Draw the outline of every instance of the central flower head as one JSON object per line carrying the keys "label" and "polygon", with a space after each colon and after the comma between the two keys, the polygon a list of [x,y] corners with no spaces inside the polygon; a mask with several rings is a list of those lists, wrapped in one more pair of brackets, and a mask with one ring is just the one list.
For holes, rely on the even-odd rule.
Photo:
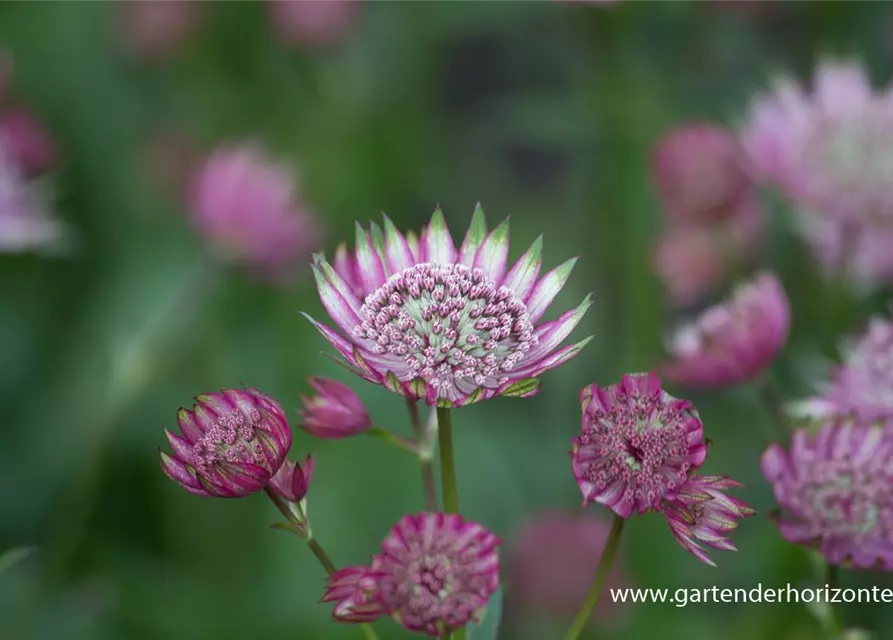
{"label": "central flower head", "polygon": [[350,256],[344,244],[337,250],[333,266],[317,255],[314,270],[322,303],[346,335],[342,335],[310,319],[322,334],[334,345],[358,375],[412,399],[424,398],[429,405],[459,406],[499,395],[527,396],[536,393],[538,376],[575,356],[589,340],[560,348],[591,305],[588,296],[578,308],[567,312],[554,321],[535,326],[569,277],[575,260],[568,261],[540,278],[542,239],[538,239],[513,267],[507,269],[508,221],[488,233],[482,210],[478,207],[462,245],[457,250],[439,209],[418,239],[414,234],[402,235],[386,217],[383,231],[373,224],[369,233],[357,226],[356,255]]}
{"label": "central flower head", "polygon": [[373,591],[385,609],[407,629],[438,637],[464,626],[479,615],[499,585],[497,548],[501,542],[493,533],[478,524],[466,521],[457,514],[424,513],[404,517],[392,530],[382,545],[382,553],[375,556],[366,581],[374,583]]}
{"label": "central flower head", "polygon": [[378,354],[390,354],[403,360],[414,377],[420,378],[444,395],[450,395],[452,389],[473,388],[492,383],[499,385],[509,381],[508,374],[538,340],[533,331],[526,305],[507,287],[499,287],[479,269],[472,269],[464,265],[421,263],[391,276],[383,286],[367,298],[360,311],[362,324],[354,328],[354,337],[375,341],[373,351]]}
{"label": "central flower head", "polygon": [[684,484],[706,457],[706,446],[703,441],[703,426],[694,407],[688,402],[676,399],[664,392],[656,375],[652,373],[625,375],[621,383],[604,389],[592,384],[582,390],[583,415],[582,434],[573,441],[572,468],[586,503],[597,502],[605,505],[622,517],[654,509],[678,487]]}
{"label": "central flower head", "polygon": [[763,474],[772,485],[776,498],[783,510],[780,522],[781,533],[788,540],[802,544],[817,544],[830,563],[840,564],[850,560],[855,567],[868,568],[880,565],[888,571],[893,568],[893,445],[881,427],[857,425],[851,422],[826,423],[813,435],[806,429],[799,430],[793,436],[790,453],[786,452],[778,445],[772,445],[762,456],[761,463]]}

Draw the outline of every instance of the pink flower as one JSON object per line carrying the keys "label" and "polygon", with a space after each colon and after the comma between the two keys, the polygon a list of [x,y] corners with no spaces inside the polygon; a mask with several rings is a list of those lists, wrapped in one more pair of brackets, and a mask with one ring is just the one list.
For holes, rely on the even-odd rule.
{"label": "pink flower", "polygon": [[752,261],[765,236],[765,213],[758,199],[751,194],[742,199],[728,218],[710,224],[674,223],[660,235],[654,256],[654,270],[666,288],[671,301],[675,306],[683,307],[694,303],[714,290],[733,272]]}
{"label": "pink flower", "polygon": [[323,596],[320,601],[324,603],[331,602],[336,603],[333,610],[332,617],[339,622],[354,623],[365,623],[374,621],[386,614],[384,607],[376,600],[376,593],[374,589],[374,580],[367,577],[371,569],[365,566],[350,566],[336,572],[330,576]]}
{"label": "pink flower", "polygon": [[302,399],[304,406],[301,428],[316,437],[331,439],[343,438],[364,432],[372,426],[372,422],[363,403],[355,393],[346,384],[322,378],[312,377],[309,382],[318,395]]}
{"label": "pink flower", "polygon": [[119,29],[123,37],[123,44],[137,55],[148,58],[159,58],[174,54],[195,35],[201,24],[205,7],[199,2],[184,0],[165,0],[161,2],[154,0],[131,0],[120,5],[121,10]]}
{"label": "pink flower", "polygon": [[300,503],[305,499],[312,477],[315,466],[315,461],[312,455],[307,455],[303,466],[294,460],[286,459],[278,471],[270,480],[268,484],[270,490],[274,492],[277,496],[290,503]]}
{"label": "pink flower", "polygon": [[264,488],[282,466],[291,444],[291,433],[281,406],[272,398],[254,389],[225,389],[217,393],[199,395],[192,411],[182,408],[178,411],[178,423],[182,436],[164,430],[174,455],[161,452],[161,466],[165,474],[188,491],[199,496],[234,498],[247,496]]}
{"label": "pink flower", "polygon": [[[522,525],[511,549],[506,570],[508,577],[506,588],[511,594],[512,601],[525,611],[533,610],[557,614],[574,614],[584,600],[609,532],[610,523],[586,513],[553,510],[538,513]],[[621,563],[613,566],[605,588],[625,588],[630,585]],[[616,604],[605,598],[600,601],[594,620],[602,624],[615,610]]]}
{"label": "pink flower", "polygon": [[382,552],[374,556],[370,571],[362,581],[363,586],[390,615],[407,629],[439,638],[478,619],[499,584],[499,563],[497,549],[501,542],[497,536],[479,524],[467,521],[457,514],[422,513],[417,515],[407,515],[396,524],[382,544]]}
{"label": "pink flower", "polygon": [[703,425],[694,407],[687,401],[675,399],[663,391],[658,377],[652,373],[626,374],[620,383],[606,388],[590,385],[581,391],[583,415],[581,435],[573,439],[572,470],[586,504],[593,501],[603,504],[623,518],[660,508],[661,502],[688,480],[706,458],[707,450],[703,437]]}
{"label": "pink flower", "polygon": [[696,387],[713,387],[730,386],[755,378],[769,367],[787,341],[790,319],[789,302],[780,282],[773,274],[762,273],[736,290],[730,300],[710,308],[699,316],[696,321],[678,330],[667,347],[672,360],[662,368],[664,376],[675,383]]}
{"label": "pink flower", "polygon": [[267,0],[267,7],[273,24],[283,41],[296,45],[311,44],[315,45],[336,43],[344,39],[355,25],[360,7],[360,2],[356,0]]}
{"label": "pink flower", "polygon": [[827,275],[844,277],[863,289],[869,289],[885,283],[893,283],[893,253],[889,249],[893,244],[893,229],[882,225],[842,221],[823,216],[805,215],[797,219],[798,229],[808,244],[818,265]]}
{"label": "pink flower", "polygon": [[700,224],[713,223],[734,215],[743,199],[749,196],[751,181],[745,169],[743,151],[735,134],[721,126],[706,122],[692,122],[673,129],[657,141],[652,152],[652,174],[665,211],[680,221]]}
{"label": "pink flower", "polygon": [[296,197],[295,184],[287,168],[273,164],[253,145],[221,147],[210,155],[193,179],[191,187],[191,203],[193,223],[201,234],[226,258],[254,268],[264,276],[279,277],[295,264],[309,257],[318,240],[313,220]]}
{"label": "pink flower", "polygon": [[700,560],[712,566],[717,566],[707,555],[701,543],[717,549],[736,551],[735,546],[726,535],[736,529],[738,519],[755,515],[757,512],[741,501],[726,495],[723,490],[743,485],[727,477],[695,475],[675,491],[675,497],[664,502],[661,508],[673,533],[680,545]]}
{"label": "pink flower", "polygon": [[591,303],[588,296],[577,309],[565,313],[555,321],[536,325],[565,283],[576,260],[570,260],[540,278],[542,239],[538,239],[511,269],[507,270],[508,220],[488,234],[482,210],[478,206],[462,245],[457,249],[439,208],[419,237],[401,234],[385,216],[383,233],[374,223],[369,233],[357,225],[356,256],[351,256],[343,244],[336,252],[333,267],[321,255],[315,258],[314,271],[322,304],[345,335],[332,330],[308,317],[328,341],[338,350],[357,375],[412,399],[424,398],[429,405],[460,406],[499,395],[530,396],[537,392],[539,375],[573,358],[589,340],[558,348],[579,323]]}
{"label": "pink flower", "polygon": [[824,423],[814,434],[808,429],[799,429],[793,435],[789,451],[774,443],[762,454],[761,465],[763,474],[772,487],[781,509],[779,523],[781,535],[791,542],[817,548],[832,565],[848,564],[858,568],[880,568],[893,571],[893,441],[883,427],[859,425],[849,421]]}
{"label": "pink flower", "polygon": [[35,175],[43,173],[52,167],[55,162],[56,153],[54,144],[48,132],[41,122],[36,119],[31,112],[21,107],[7,109],[0,114],[0,137],[4,138],[13,157],[23,173],[27,175]]}

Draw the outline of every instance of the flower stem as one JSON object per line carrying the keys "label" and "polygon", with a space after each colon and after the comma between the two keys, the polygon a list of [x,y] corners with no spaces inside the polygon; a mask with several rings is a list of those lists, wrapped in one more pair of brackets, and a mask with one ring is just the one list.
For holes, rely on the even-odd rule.
{"label": "flower stem", "polygon": [[438,430],[441,466],[441,476],[444,510],[448,513],[458,513],[459,507],[452,436],[451,413],[449,408],[437,407]]}
{"label": "flower stem", "polygon": [[[338,570],[331,559],[316,539],[311,536],[305,539],[308,546],[328,574],[331,575]],[[266,486],[264,491],[281,513],[292,523],[296,523],[296,519],[287,503]],[[359,625],[368,640],[378,640],[378,636],[372,627],[367,622]]]}
{"label": "flower stem", "polygon": [[564,640],[576,640],[584,629],[598,601],[615,558],[621,536],[626,520],[615,514],[611,529],[600,557],[596,571],[585,600],[572,625],[564,637]]}
{"label": "flower stem", "polygon": [[371,427],[365,433],[370,436],[381,440],[416,455],[419,455],[419,445],[415,442],[411,440],[380,427]]}
{"label": "flower stem", "polygon": [[758,383],[758,393],[761,401],[770,414],[775,427],[775,433],[772,435],[783,443],[787,441],[790,435],[791,429],[791,425],[778,392],[768,378],[765,378]]}
{"label": "flower stem", "polygon": [[[830,602],[828,605],[828,615],[825,621],[825,627],[829,640],[837,640],[840,636],[842,626],[833,606]],[[825,563],[825,581],[831,591],[837,587],[839,575],[839,569],[837,565]]]}
{"label": "flower stem", "polygon": [[426,509],[430,512],[436,512],[438,508],[434,475],[430,453],[431,446],[428,440],[430,436],[422,427],[417,402],[408,398],[406,402],[412,428],[419,442],[419,459],[425,498]]}

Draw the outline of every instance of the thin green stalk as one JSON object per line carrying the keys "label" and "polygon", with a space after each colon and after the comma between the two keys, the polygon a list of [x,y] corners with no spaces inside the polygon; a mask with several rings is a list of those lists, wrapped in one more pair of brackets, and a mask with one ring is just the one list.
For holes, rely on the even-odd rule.
{"label": "thin green stalk", "polygon": [[452,436],[451,413],[449,408],[437,408],[438,431],[441,467],[441,476],[444,511],[448,513],[458,513],[459,507]]}
{"label": "thin green stalk", "polygon": [[422,426],[417,401],[407,398],[406,402],[411,424],[419,444],[418,454],[420,465],[425,498],[426,509],[430,512],[436,512],[438,508],[434,475],[431,459],[431,448],[429,440],[430,436]]}
{"label": "thin green stalk", "polygon": [[[832,604],[828,602],[828,614],[824,622],[825,630],[828,636],[829,640],[836,640],[840,637],[842,630],[842,625]],[[837,587],[839,576],[839,570],[838,566],[825,562],[825,579],[826,583],[832,591]]]}
{"label": "thin green stalk", "polygon": [[771,434],[776,439],[783,443],[787,442],[792,429],[790,420],[785,411],[783,403],[779,395],[769,379],[765,378],[758,383],[758,393],[761,401],[771,416],[775,429],[775,433]]}
{"label": "thin green stalk", "polygon": [[380,427],[371,427],[365,433],[369,436],[374,437],[411,453],[415,455],[419,455],[419,443],[399,435]]}
{"label": "thin green stalk", "polygon": [[[337,570],[336,566],[329,556],[317,540],[308,534],[308,536],[305,540],[308,546],[325,570],[328,575],[334,574]],[[294,514],[287,503],[267,486],[264,491],[280,512],[293,524],[299,524]],[[379,640],[375,631],[369,624],[363,623],[359,625],[363,632],[367,640]]]}
{"label": "thin green stalk", "polygon": [[601,593],[614,561],[626,520],[615,514],[610,532],[600,557],[594,577],[583,604],[570,628],[564,637],[564,640],[576,640],[584,629],[592,613],[598,602]]}

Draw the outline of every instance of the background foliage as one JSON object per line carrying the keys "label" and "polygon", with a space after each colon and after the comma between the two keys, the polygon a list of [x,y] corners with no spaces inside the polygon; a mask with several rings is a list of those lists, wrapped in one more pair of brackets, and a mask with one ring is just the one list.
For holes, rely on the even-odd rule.
{"label": "background foliage", "polygon": [[[497,400],[461,410],[454,416],[462,509],[509,541],[521,520],[541,507],[580,508],[566,453],[579,425],[578,388],[590,382],[609,383],[659,362],[662,337],[673,321],[648,261],[661,216],[648,179],[647,151],[659,133],[687,118],[737,121],[752,94],[776,68],[806,74],[819,52],[851,53],[866,58],[879,80],[891,72],[888,3],[782,3],[757,14],[739,3],[639,2],[606,6],[551,2],[364,3],[353,31],[337,47],[286,47],[273,36],[263,3],[205,3],[206,23],[184,50],[160,63],[126,54],[116,3],[7,3],[0,7],[0,41],[15,54],[17,90],[51,127],[65,160],[56,177],[60,215],[78,231],[78,250],[70,259],[0,256],[0,548],[35,545],[37,552],[0,576],[0,637],[13,639],[358,638],[359,630],[329,623],[329,607],[316,604],[325,576],[309,552],[294,538],[266,528],[277,516],[264,499],[204,500],[188,495],[158,472],[157,449],[178,408],[199,392],[245,383],[265,390],[294,407],[312,372],[353,382],[378,423],[408,432],[403,404],[384,390],[354,381],[322,354],[325,344],[298,312],[324,315],[305,268],[294,285],[264,285],[232,270],[210,268],[202,242],[190,233],[182,204],[158,186],[146,164],[146,149],[160,131],[175,129],[208,146],[233,137],[256,136],[299,167],[302,191],[327,228],[327,251],[352,236],[354,220],[369,221],[384,211],[402,228],[421,226],[439,202],[455,235],[461,234],[479,200],[494,223],[511,213],[514,258],[544,231],[547,268],[580,254],[577,270],[554,308],[569,307],[593,289],[597,301],[576,335],[596,335],[581,357],[547,376],[535,400]],[[320,456],[309,501],[315,531],[338,563],[362,562],[401,515],[422,506],[417,467],[409,456],[366,438],[323,443],[298,432],[292,455],[314,450]],[[812,574],[805,553],[784,543],[765,516],[746,520],[735,536],[740,554],[718,554],[719,570],[704,566],[679,548],[657,516],[632,521],[622,551],[633,581],[642,587],[745,587],[808,583]],[[831,355],[840,330],[857,328],[868,308],[831,304],[809,256],[786,230],[784,207],[772,207],[775,233],[762,262],[779,270],[794,300],[792,343],[774,372],[791,394],[806,391],[817,354]],[[790,604],[639,605],[592,637],[815,638],[819,630],[802,606]],[[752,388],[706,395],[674,390],[697,403],[714,444],[706,471],[733,475],[748,484],[746,498],[765,515],[774,504],[757,466],[769,419]],[[893,620],[889,607],[861,604],[843,608],[848,623],[890,631]],[[513,609],[508,590],[502,639],[550,636]],[[893,586],[885,574],[843,574],[843,586]],[[393,624],[380,623],[383,638],[408,638]]]}

